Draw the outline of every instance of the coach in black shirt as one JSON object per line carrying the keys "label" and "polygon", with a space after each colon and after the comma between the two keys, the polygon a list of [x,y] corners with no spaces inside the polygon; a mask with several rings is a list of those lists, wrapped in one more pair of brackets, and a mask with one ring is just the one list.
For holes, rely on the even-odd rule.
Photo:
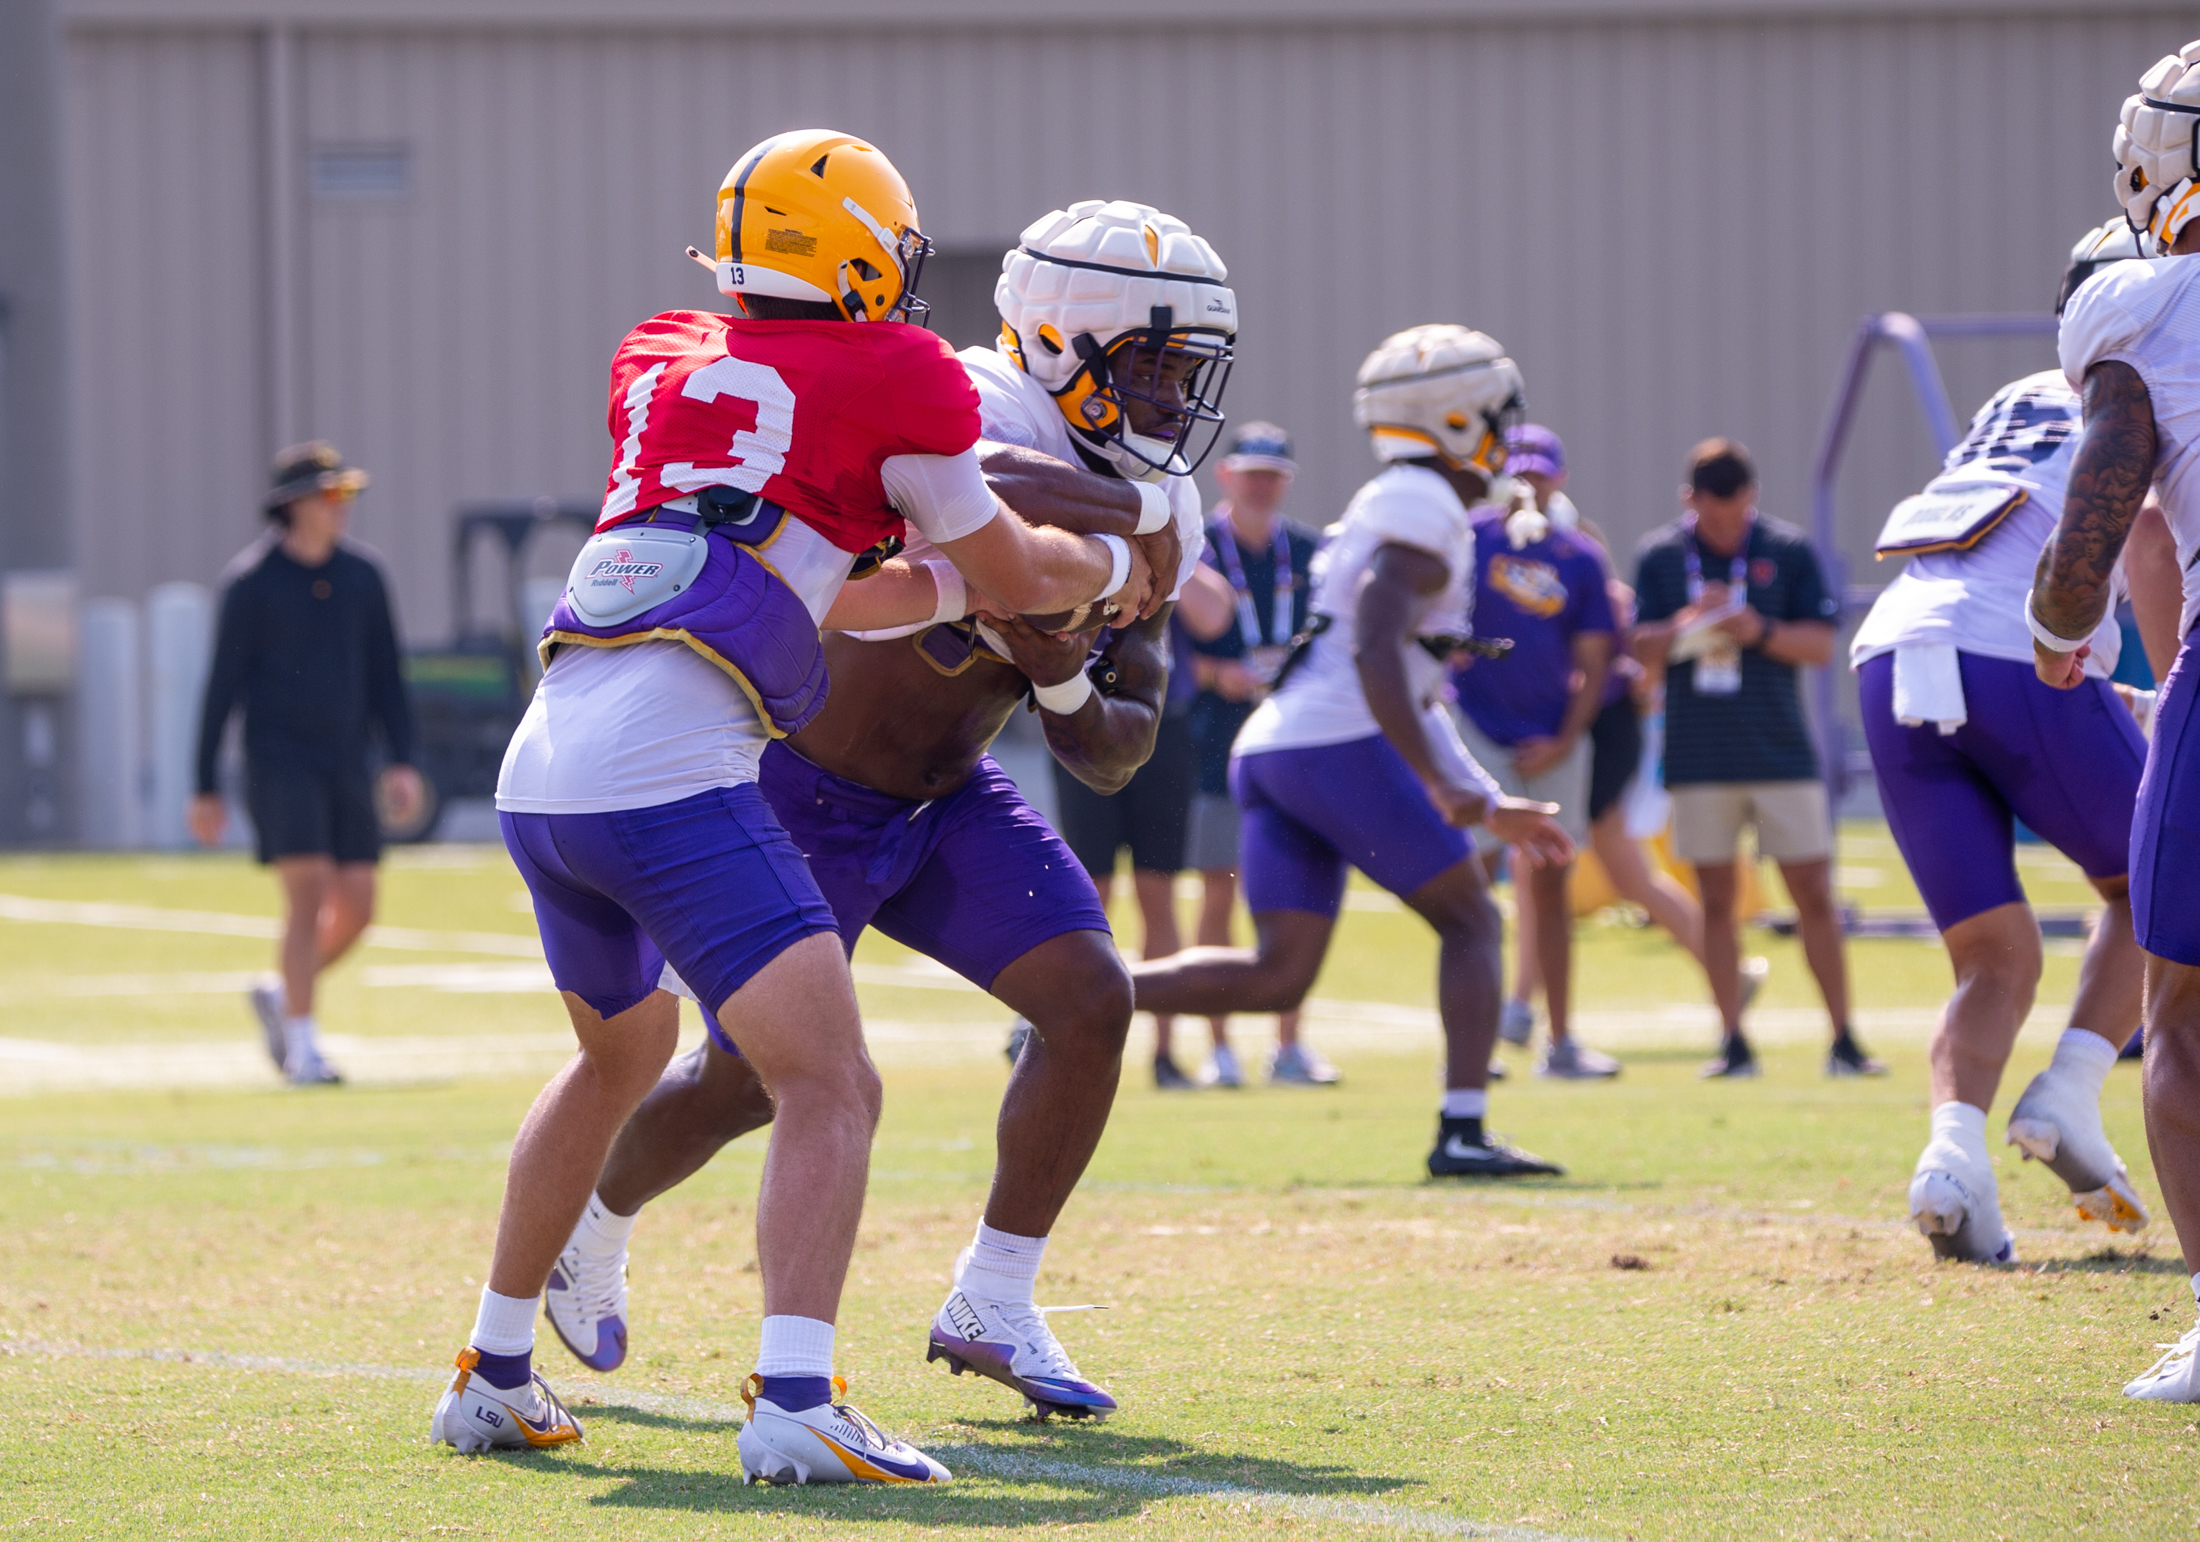
{"label": "coach in black shirt", "polygon": [[243,707],[248,799],[260,860],[275,866],[288,909],[278,953],[282,982],[256,986],[250,996],[272,1059],[294,1085],[340,1080],[318,1051],[313,1002],[315,979],[354,943],[372,919],[380,836],[368,755],[377,729],[390,757],[381,788],[397,819],[416,809],[423,789],[412,767],[413,731],[387,593],[376,566],[343,540],[352,502],[368,479],[323,442],[285,449],[275,460],[265,509],[275,528],[231,565],[202,715],[190,825],[200,842],[212,845],[223,835],[227,810],[215,784],[219,746],[233,709]]}
{"label": "coach in black shirt", "polygon": [[1797,909],[1800,934],[1834,1027],[1828,1075],[1877,1074],[1885,1068],[1862,1052],[1850,1031],[1844,940],[1831,886],[1832,830],[1826,790],[1804,715],[1798,669],[1826,666],[1835,648],[1838,607],[1812,547],[1799,530],[1756,511],[1757,473],[1746,449],[1730,439],[1711,439],[1694,448],[1681,498],[1690,513],[1648,537],[1638,549],[1636,652],[1647,666],[1665,665],[1665,781],[1674,798],[1674,853],[1697,868],[1704,906],[1706,966],[1724,1022],[1723,1049],[1704,1071],[1711,1076],[1754,1076],[1757,1064],[1741,1027],[1736,855],[1742,825],[1754,825],[1759,853],[1775,860]]}

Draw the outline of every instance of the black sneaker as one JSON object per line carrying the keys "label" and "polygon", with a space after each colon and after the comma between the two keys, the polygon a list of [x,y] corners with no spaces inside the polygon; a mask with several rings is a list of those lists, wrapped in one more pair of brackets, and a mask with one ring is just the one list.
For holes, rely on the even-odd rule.
{"label": "black sneaker", "polygon": [[1824,1073],[1829,1077],[1883,1076],[1889,1073],[1885,1063],[1867,1054],[1849,1033],[1844,1032],[1831,1044]]}
{"label": "black sneaker", "polygon": [[1561,1167],[1512,1146],[1481,1129],[1479,1120],[1441,1120],[1438,1140],[1426,1163],[1431,1177],[1476,1177],[1563,1176]]}
{"label": "black sneaker", "polygon": [[1752,1078],[1759,1075],[1760,1068],[1753,1051],[1745,1038],[1737,1034],[1725,1039],[1718,1054],[1701,1066],[1698,1073],[1700,1079],[1733,1079]]}
{"label": "black sneaker", "polygon": [[1158,1090],[1192,1090],[1197,1088],[1198,1083],[1179,1069],[1167,1053],[1156,1054],[1153,1064],[1154,1083]]}

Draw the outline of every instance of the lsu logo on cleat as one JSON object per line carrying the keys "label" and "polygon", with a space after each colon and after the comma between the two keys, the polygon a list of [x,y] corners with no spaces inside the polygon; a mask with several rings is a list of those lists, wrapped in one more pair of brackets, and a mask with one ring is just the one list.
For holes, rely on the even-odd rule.
{"label": "lsu logo on cleat", "polygon": [[504,1421],[502,1416],[492,1408],[484,1406],[479,1410],[478,1417],[485,1423],[494,1428],[500,1428]]}

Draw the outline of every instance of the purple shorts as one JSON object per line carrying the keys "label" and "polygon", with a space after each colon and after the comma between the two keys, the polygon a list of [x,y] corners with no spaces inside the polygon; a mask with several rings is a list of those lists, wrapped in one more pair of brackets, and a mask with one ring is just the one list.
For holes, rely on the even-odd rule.
{"label": "purple shorts", "polygon": [[2130,888],[2137,941],[2147,952],[2176,964],[2200,967],[2200,732],[2194,726],[2194,699],[2200,667],[2192,637],[2187,637],[2163,686],[2157,710],[2132,833]]}
{"label": "purple shorts", "polygon": [[762,756],[759,786],[804,857],[837,922],[844,945],[851,953],[866,926],[947,966],[988,991],[1002,970],[1039,944],[1071,931],[1110,931],[1092,881],[1062,839],[1029,804],[990,756],[982,758],[968,783],[944,798],[920,803],[892,797],[825,771],[777,741]]}
{"label": "purple shorts", "polygon": [[714,1009],[795,941],[834,930],[834,919],[803,859],[754,784],[713,789],[663,806],[598,813],[558,814],[500,812],[504,840],[531,894],[547,960],[556,983],[606,1018],[630,1009],[657,989],[666,961]]}
{"label": "purple shorts", "polygon": [[1334,918],[1340,907],[1349,867],[1355,867],[1391,893],[1405,897],[1472,854],[1470,835],[1444,822],[1416,776],[1384,736],[1319,747],[1259,751],[1232,759],[1230,785],[1241,812],[1240,872],[1247,906],[1254,913],[1297,909]]}
{"label": "purple shorts", "polygon": [[2026,900],[2014,863],[2014,820],[2020,820],[2096,879],[2120,876],[2129,868],[2133,814],[2147,747],[2130,714],[2106,682],[2093,679],[2066,693],[2039,682],[2030,664],[1958,654],[1968,721],[1951,736],[1928,724],[1905,728],[1893,717],[1893,654],[1868,660],[1858,672],[1862,719],[1888,824],[1935,924],[1941,931],[1994,907]]}

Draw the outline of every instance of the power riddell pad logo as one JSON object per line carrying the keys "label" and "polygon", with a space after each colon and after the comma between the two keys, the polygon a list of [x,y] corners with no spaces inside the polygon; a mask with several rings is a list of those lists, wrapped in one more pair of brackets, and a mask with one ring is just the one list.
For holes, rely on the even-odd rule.
{"label": "power riddell pad logo", "polygon": [[635,560],[630,549],[618,548],[613,557],[598,561],[589,571],[587,578],[600,582],[614,582],[632,595],[637,580],[655,577],[665,569],[663,563]]}

